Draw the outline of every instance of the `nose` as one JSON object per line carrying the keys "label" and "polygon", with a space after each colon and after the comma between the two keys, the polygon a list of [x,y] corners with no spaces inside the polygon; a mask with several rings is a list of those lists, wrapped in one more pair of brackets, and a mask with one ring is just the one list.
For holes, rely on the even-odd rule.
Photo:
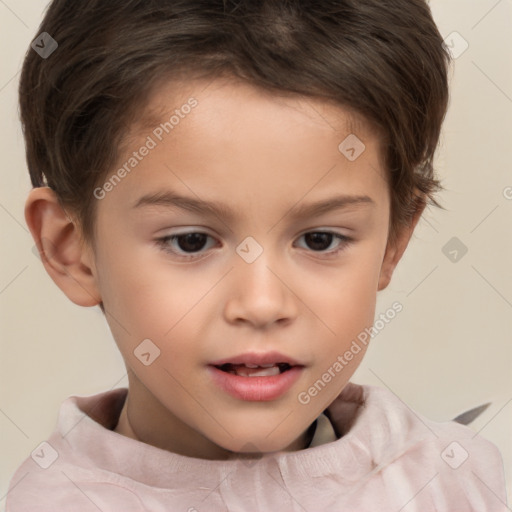
{"label": "nose", "polygon": [[253,263],[248,263],[242,260],[237,261],[235,268],[228,276],[230,284],[227,295],[224,313],[227,321],[231,323],[246,323],[258,328],[268,327],[275,323],[283,324],[288,323],[296,317],[298,312],[298,300],[292,290],[293,287],[288,273],[282,272],[276,262],[275,258],[271,258],[268,251],[264,251]]}

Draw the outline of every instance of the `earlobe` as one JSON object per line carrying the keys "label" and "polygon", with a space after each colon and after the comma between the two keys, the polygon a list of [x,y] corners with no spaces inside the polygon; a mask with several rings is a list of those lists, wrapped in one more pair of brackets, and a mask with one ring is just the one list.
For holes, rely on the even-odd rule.
{"label": "earlobe", "polygon": [[31,190],[25,205],[25,219],[39,251],[44,267],[52,279],[71,301],[78,305],[88,307],[98,305],[101,300],[93,269],[85,253],[86,249],[81,240],[80,234],[75,223],[61,206],[54,191],[48,187],[39,187]]}
{"label": "earlobe", "polygon": [[402,257],[408,245],[417,224],[425,208],[426,204],[422,202],[408,225],[402,228],[398,234],[394,243],[388,242],[382,264],[378,285],[378,292],[384,289],[389,285],[394,271],[398,263]]}

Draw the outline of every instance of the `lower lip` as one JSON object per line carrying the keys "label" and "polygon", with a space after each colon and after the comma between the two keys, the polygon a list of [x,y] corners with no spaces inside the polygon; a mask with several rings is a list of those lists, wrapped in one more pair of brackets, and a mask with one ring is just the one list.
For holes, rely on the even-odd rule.
{"label": "lower lip", "polygon": [[245,377],[222,371],[214,366],[208,365],[214,383],[223,390],[235,398],[247,401],[269,401],[277,399],[288,391],[299,378],[304,367],[300,366],[295,366],[284,372],[274,376],[258,377]]}

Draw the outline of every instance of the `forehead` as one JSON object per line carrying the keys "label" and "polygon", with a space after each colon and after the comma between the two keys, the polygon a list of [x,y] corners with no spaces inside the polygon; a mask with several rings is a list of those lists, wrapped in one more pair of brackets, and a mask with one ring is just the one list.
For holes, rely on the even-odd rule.
{"label": "forehead", "polygon": [[[384,131],[348,105],[342,105],[331,99],[300,95],[289,91],[263,89],[231,75],[209,79],[199,78],[167,80],[157,81],[136,109],[123,139],[123,148],[138,140],[163,122],[168,121],[172,114],[191,98],[195,98],[201,105],[201,113],[211,113],[220,120],[233,113],[235,108],[242,118],[243,111],[252,110],[251,121],[256,122],[255,111],[260,111],[263,116],[268,116],[271,109],[275,116],[290,115],[294,112],[298,123],[307,119],[311,123],[315,123],[321,129],[357,134],[361,138],[375,138],[379,143],[380,151],[384,137]],[[265,109],[260,108],[265,102],[271,108]],[[199,118],[197,109],[192,117]],[[208,120],[213,123],[212,117]]]}
{"label": "forehead", "polygon": [[[304,198],[311,201],[325,199],[330,192],[349,193],[354,196],[380,195],[387,190],[387,180],[381,161],[381,140],[373,127],[356,113],[331,101],[282,92],[262,90],[241,81],[219,80],[170,82],[155,88],[132,125],[117,165],[127,161],[134,150],[144,145],[149,137],[154,143],[149,155],[139,162],[134,160],[136,167],[109,198],[114,198],[121,189],[126,192],[120,201],[133,205],[143,196],[154,196],[165,190],[199,197],[233,206],[232,210],[250,210],[263,201],[269,210],[276,206],[272,215],[278,215],[277,206],[297,204]],[[364,153],[357,161],[349,161],[340,150],[342,143],[350,137],[364,145]]]}

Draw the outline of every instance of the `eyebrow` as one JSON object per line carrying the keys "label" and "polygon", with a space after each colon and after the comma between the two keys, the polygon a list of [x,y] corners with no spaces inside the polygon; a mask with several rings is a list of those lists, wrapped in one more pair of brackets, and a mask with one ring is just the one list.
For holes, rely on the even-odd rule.
{"label": "eyebrow", "polygon": [[[152,206],[170,208],[176,207],[196,213],[224,218],[230,220],[236,218],[236,212],[226,205],[216,201],[207,201],[181,195],[169,190],[146,194],[137,200],[133,206],[134,209]],[[333,210],[342,209],[368,207],[376,207],[375,201],[367,195],[338,195],[333,197],[323,200],[298,206],[289,210],[287,214],[296,219],[319,216]]]}

